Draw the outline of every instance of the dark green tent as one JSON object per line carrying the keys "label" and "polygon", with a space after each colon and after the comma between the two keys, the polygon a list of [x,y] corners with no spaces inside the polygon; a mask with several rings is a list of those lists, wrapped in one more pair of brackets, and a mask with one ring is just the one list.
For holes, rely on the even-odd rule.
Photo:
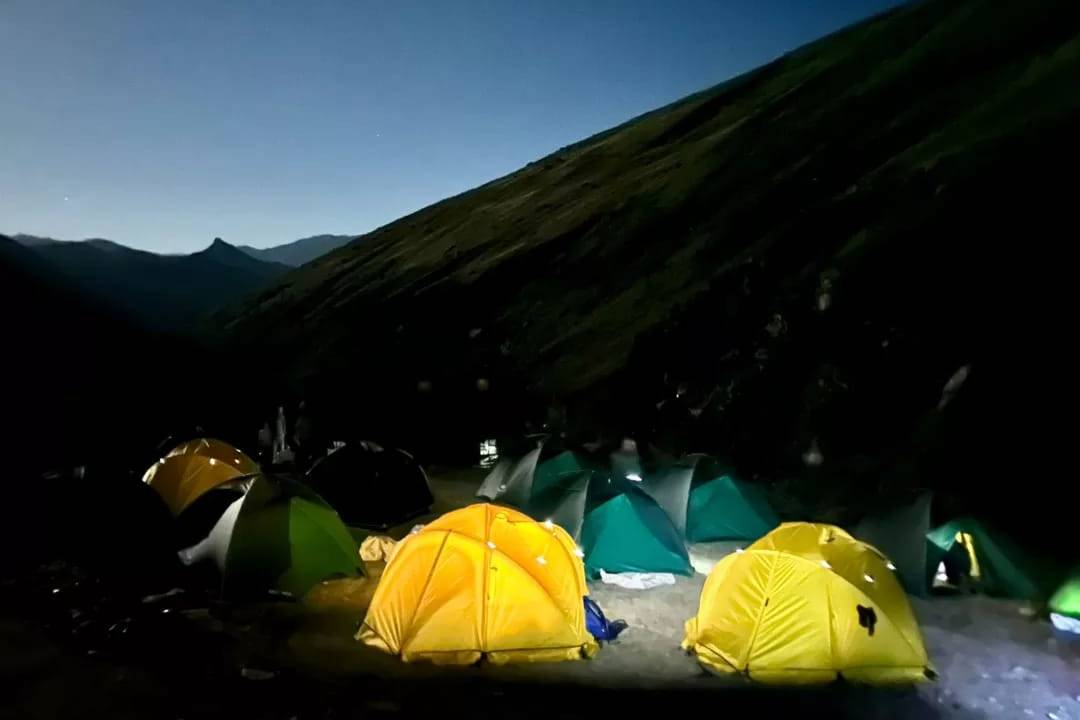
{"label": "dark green tent", "polygon": [[619,469],[614,472],[598,468],[589,456],[545,443],[517,460],[504,460],[486,478],[477,495],[518,507],[539,521],[549,520],[559,525],[581,543],[587,570],[594,578],[601,569],[610,572],[669,572],[687,574],[692,572],[685,546],[684,536],[687,502],[693,467],[676,465],[662,468],[643,477],[639,462],[625,463],[630,454],[612,454],[612,463]]}
{"label": "dark green tent", "polygon": [[973,518],[958,518],[930,530],[930,510],[933,496],[926,492],[910,504],[899,507],[888,513],[866,518],[855,529],[855,536],[879,549],[894,565],[905,588],[912,594],[925,595],[932,589],[940,566],[944,565],[950,581],[964,575],[973,588],[990,595],[1026,599],[1045,598],[1055,578],[1054,569],[1029,556],[1005,536]]}
{"label": "dark green tent", "polygon": [[1045,598],[1053,583],[1054,574],[1052,569],[1028,556],[1006,537],[990,530],[975,518],[958,518],[931,530],[928,535],[927,581],[931,583],[939,563],[951,552],[961,548],[969,555],[970,575],[977,589],[991,595],[1024,599]]}
{"label": "dark green tent", "polygon": [[688,541],[697,542],[728,540],[757,540],[779,525],[779,520],[761,488],[739,480],[730,475],[725,474],[693,487],[689,496],[686,533]]}
{"label": "dark green tent", "polygon": [[222,596],[232,599],[256,597],[271,590],[299,597],[319,582],[330,578],[355,576],[362,572],[357,546],[351,535],[336,513],[315,493],[301,484],[284,478],[261,475],[256,477],[247,492],[228,507],[206,539],[180,554],[187,564],[212,559],[221,573]]}

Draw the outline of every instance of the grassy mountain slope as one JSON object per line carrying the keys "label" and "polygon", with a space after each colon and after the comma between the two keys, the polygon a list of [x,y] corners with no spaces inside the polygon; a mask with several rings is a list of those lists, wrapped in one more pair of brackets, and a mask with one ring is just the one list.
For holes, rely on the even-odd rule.
{"label": "grassy mountain slope", "polygon": [[16,236],[16,240],[23,242],[54,268],[62,281],[71,282],[90,295],[156,330],[186,331],[204,314],[262,288],[289,269],[284,264],[261,261],[220,240],[203,250],[189,255],[163,255],[137,250],[102,239],[70,242]]}
{"label": "grassy mountain slope", "polygon": [[[907,6],[813,43],[766,66],[553,154],[505,177],[407,216],[284,277],[272,288],[217,318],[235,345],[273,358],[307,387],[357,416],[416,435],[425,421],[448,432],[537,414],[526,400],[567,410],[567,422],[650,436],[679,445],[728,452],[750,473],[828,476],[841,506],[854,483],[965,483],[987,468],[975,445],[1005,436],[1004,400],[1021,402],[1015,381],[1032,362],[1024,344],[1046,320],[1048,276],[1062,223],[1071,223],[1071,190],[1058,178],[1079,160],[1080,5],[1066,2],[1001,3],[980,0],[934,1]],[[944,384],[965,364],[971,378],[947,412],[936,412]],[[813,447],[827,462],[806,468]],[[480,377],[492,380],[488,394],[475,390]],[[417,393],[420,380],[432,382],[433,392]]]}
{"label": "grassy mountain slope", "polygon": [[248,246],[239,246],[239,249],[252,257],[269,262],[281,263],[293,267],[297,267],[317,258],[348,243],[355,236],[324,234],[300,239],[292,242],[268,248],[256,248]]}

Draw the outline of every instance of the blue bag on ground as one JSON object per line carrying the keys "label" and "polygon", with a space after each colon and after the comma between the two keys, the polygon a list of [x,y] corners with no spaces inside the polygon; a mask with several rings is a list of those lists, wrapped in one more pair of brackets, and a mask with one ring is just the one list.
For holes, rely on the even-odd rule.
{"label": "blue bag on ground", "polygon": [[612,641],[627,627],[627,623],[622,620],[608,621],[597,603],[585,596],[584,601],[587,631],[598,641]]}

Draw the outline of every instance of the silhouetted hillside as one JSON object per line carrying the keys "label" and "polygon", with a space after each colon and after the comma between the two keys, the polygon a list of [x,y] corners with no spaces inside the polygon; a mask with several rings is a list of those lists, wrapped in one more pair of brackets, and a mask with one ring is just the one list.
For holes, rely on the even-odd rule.
{"label": "silhouetted hillside", "polygon": [[4,333],[5,341],[3,423],[5,445],[13,450],[8,462],[9,481],[16,483],[27,474],[89,462],[125,469],[136,467],[166,434],[198,424],[210,429],[246,432],[249,422],[253,438],[262,402],[273,403],[274,386],[264,382],[259,388],[260,368],[237,368],[229,359],[179,339],[150,331],[138,323],[120,316],[107,304],[70,285],[58,281],[54,268],[33,250],[0,235],[0,306],[6,308]]}
{"label": "silhouetted hillside", "polygon": [[187,332],[202,315],[264,287],[288,269],[285,265],[261,261],[218,239],[205,250],[188,255],[163,255],[137,250],[103,239],[68,242],[22,235],[14,238],[30,248],[53,268],[59,283],[72,283],[90,295],[137,320],[147,327],[158,330]]}

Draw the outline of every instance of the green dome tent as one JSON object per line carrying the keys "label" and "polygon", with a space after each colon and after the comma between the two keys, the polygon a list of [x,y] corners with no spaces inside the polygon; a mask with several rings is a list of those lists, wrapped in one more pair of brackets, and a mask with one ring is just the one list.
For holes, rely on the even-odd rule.
{"label": "green dome tent", "polygon": [[1080,634],[1080,568],[1076,568],[1050,599],[1049,606],[1051,620],[1055,627],[1070,632]]}
{"label": "green dome tent", "polygon": [[674,465],[646,474],[637,461],[629,465],[611,460],[617,470],[613,473],[595,468],[588,456],[560,448],[554,443],[543,443],[518,460],[504,459],[485,479],[476,495],[517,506],[538,521],[550,521],[560,526],[581,543],[587,572],[595,578],[601,569],[609,572],[653,572],[692,573],[684,538],[688,494],[693,471],[691,466]]}
{"label": "green dome tent", "polygon": [[854,535],[881,551],[894,565],[906,590],[915,595],[926,595],[934,586],[939,567],[943,564],[950,576],[959,575],[967,576],[973,588],[990,595],[1026,599],[1045,598],[1055,575],[1053,569],[1026,554],[1006,537],[973,518],[958,518],[930,530],[931,493],[923,493],[911,504],[898,507],[890,512],[866,518],[856,527]]}
{"label": "green dome tent", "polygon": [[687,539],[692,542],[701,542],[725,540],[756,540],[778,526],[780,522],[761,488],[739,480],[726,474],[714,478],[692,488],[689,499],[687,522]]}
{"label": "green dome tent", "polygon": [[958,518],[928,532],[926,583],[931,586],[939,564],[951,552],[962,549],[967,553],[971,579],[979,590],[987,594],[1005,597],[1029,599],[1046,596],[1046,570],[1038,565],[1005,537],[991,532],[980,522],[972,518]]}
{"label": "green dome tent", "polygon": [[600,499],[587,511],[581,533],[581,542],[587,574],[594,577],[602,570],[612,573],[627,572],[666,572],[689,575],[693,573],[683,537],[663,508],[644,490],[624,484],[616,494]]}
{"label": "green dome tent", "polygon": [[729,468],[712,457],[702,454],[692,454],[683,457],[679,464],[692,467],[693,477],[688,490],[685,531],[688,542],[705,542],[729,540],[756,540],[781,524],[761,487],[737,479]]}
{"label": "green dome tent", "polygon": [[298,598],[316,584],[329,578],[361,575],[358,549],[351,535],[338,516],[317,494],[300,484],[283,478],[259,475],[244,495],[229,506],[206,538],[193,547],[181,552],[181,558],[187,565],[210,559],[216,564],[221,575],[222,596],[231,599],[254,597],[269,591],[283,592]]}

